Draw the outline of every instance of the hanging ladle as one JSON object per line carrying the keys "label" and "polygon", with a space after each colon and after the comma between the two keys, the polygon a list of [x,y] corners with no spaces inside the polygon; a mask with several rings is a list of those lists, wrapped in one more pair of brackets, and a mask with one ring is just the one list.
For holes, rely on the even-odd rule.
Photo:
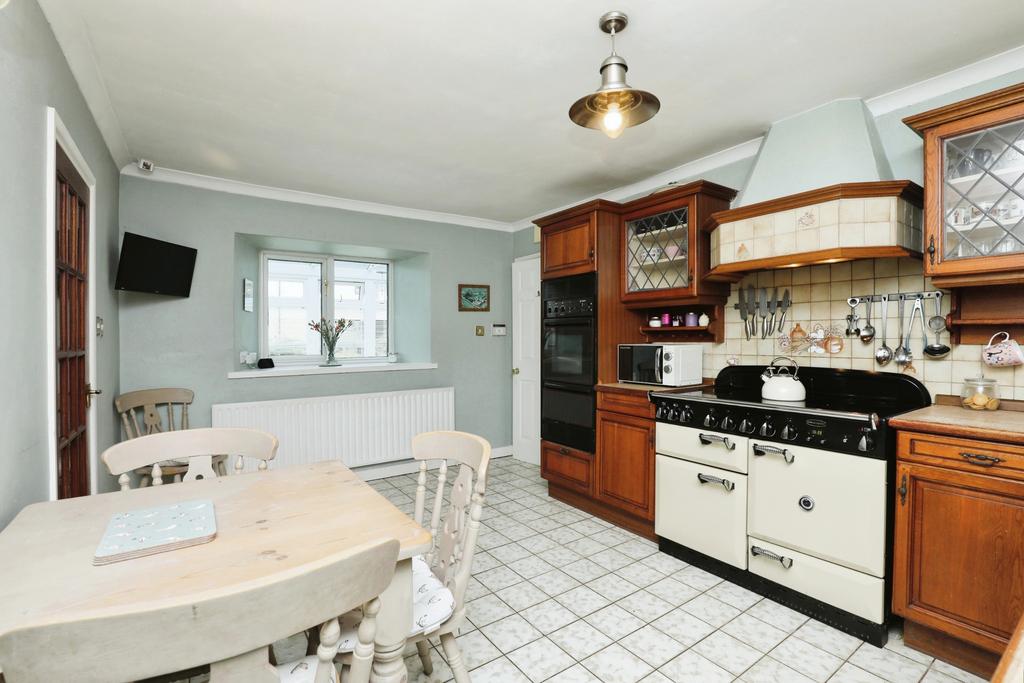
{"label": "hanging ladle", "polygon": [[860,333],[860,338],[862,342],[869,343],[874,339],[876,332],[870,321],[871,319],[872,297],[868,296],[866,300],[866,313],[865,324]]}
{"label": "hanging ladle", "polygon": [[925,329],[923,308],[921,313],[922,323],[922,332],[925,342],[923,353],[930,358],[941,358],[947,356],[951,350],[949,346],[941,343],[941,333],[945,328],[945,323],[944,319],[941,315],[941,292],[936,292],[935,300],[936,314],[928,319],[927,328],[932,330],[935,334],[935,343],[929,344],[927,340],[927,335]]}
{"label": "hanging ladle", "polygon": [[881,367],[886,365],[893,359],[893,350],[887,346],[887,307],[888,297],[884,294],[881,299],[882,307],[882,341],[881,345],[875,352],[875,360]]}

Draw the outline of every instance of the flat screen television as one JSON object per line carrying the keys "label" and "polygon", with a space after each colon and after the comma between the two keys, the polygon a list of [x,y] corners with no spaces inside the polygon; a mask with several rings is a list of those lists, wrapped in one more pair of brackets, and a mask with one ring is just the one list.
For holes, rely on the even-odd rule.
{"label": "flat screen television", "polygon": [[196,249],[132,233],[126,232],[123,237],[115,285],[115,289],[142,292],[189,298],[197,253]]}

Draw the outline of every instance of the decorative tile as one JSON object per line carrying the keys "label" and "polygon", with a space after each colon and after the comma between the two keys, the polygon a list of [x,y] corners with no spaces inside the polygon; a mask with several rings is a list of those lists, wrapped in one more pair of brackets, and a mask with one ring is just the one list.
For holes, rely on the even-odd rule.
{"label": "decorative tile", "polygon": [[549,639],[578,661],[585,659],[613,642],[610,638],[586,622],[581,620],[566,626],[548,635]]}
{"label": "decorative tile", "polygon": [[555,598],[558,602],[578,616],[583,617],[596,611],[608,605],[611,602],[586,586],[579,586],[559,595]]}
{"label": "decorative tile", "polygon": [[635,683],[654,670],[650,666],[618,644],[613,644],[583,661],[582,664],[599,678],[604,683]]}
{"label": "decorative tile", "polygon": [[741,613],[735,608],[706,594],[697,597],[681,606],[683,610],[716,627],[720,627]]}
{"label": "decorative tile", "polygon": [[547,634],[577,620],[577,616],[565,608],[554,600],[548,600],[521,611],[522,616],[542,633]]}
{"label": "decorative tile", "polygon": [[811,679],[775,660],[770,657],[764,657],[741,676],[739,680],[745,683],[813,683]]}
{"label": "decorative tile", "polygon": [[793,634],[825,651],[846,660],[862,644],[861,640],[816,620],[810,619]]}
{"label": "decorative tile", "polygon": [[737,675],[742,673],[762,657],[762,653],[721,631],[717,631],[693,646],[693,650],[700,654],[717,665]]}
{"label": "decorative tile", "polygon": [[595,627],[613,640],[618,640],[632,632],[644,626],[644,622],[617,605],[613,604],[585,617],[585,621]]}
{"label": "decorative tile", "polygon": [[684,651],[685,646],[656,628],[648,625],[628,635],[619,641],[621,645],[650,665],[656,668],[661,666]]}
{"label": "decorative tile", "polygon": [[849,659],[850,662],[863,669],[894,683],[917,683],[929,667],[909,659],[889,649],[875,647],[867,643],[863,643]]}
{"label": "decorative tile", "polygon": [[671,611],[675,606],[644,590],[640,590],[620,600],[616,604],[640,619],[649,622]]}
{"label": "decorative tile", "polygon": [[786,638],[788,633],[756,618],[745,612],[724,625],[721,630],[730,635],[762,652],[768,652]]}
{"label": "decorative tile", "polygon": [[529,679],[535,683],[543,681],[575,664],[574,660],[547,638],[541,638],[514,651],[507,655],[510,661],[516,665]]}
{"label": "decorative tile", "polygon": [[655,620],[652,625],[686,646],[692,645],[715,631],[715,627],[680,609],[677,609]]}
{"label": "decorative tile", "polygon": [[503,653],[507,653],[543,636],[540,632],[519,615],[515,614],[483,627],[479,630]]}
{"label": "decorative tile", "polygon": [[778,660],[797,671],[817,681],[822,682],[826,681],[839,667],[843,663],[841,659],[821,650],[810,644],[798,638],[791,636],[769,653],[771,657]]}
{"label": "decorative tile", "polygon": [[672,660],[661,668],[661,672],[677,683],[727,683],[733,680],[732,674],[713,663],[691,649]]}

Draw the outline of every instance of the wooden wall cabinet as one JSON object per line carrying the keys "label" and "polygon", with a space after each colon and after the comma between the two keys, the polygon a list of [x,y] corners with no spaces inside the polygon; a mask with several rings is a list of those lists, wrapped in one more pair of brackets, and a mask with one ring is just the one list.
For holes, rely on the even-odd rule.
{"label": "wooden wall cabinet", "polygon": [[597,229],[597,217],[595,213],[588,213],[582,216],[575,216],[554,224],[547,225],[542,229],[541,246],[542,278],[560,277],[594,271],[596,267]]}
{"label": "wooden wall cabinet", "polygon": [[596,497],[603,503],[650,521],[654,520],[654,485],[655,421],[647,417],[641,417],[599,410],[597,414],[597,452]]}
{"label": "wooden wall cabinet", "polygon": [[998,654],[1004,651],[1024,608],[1024,447],[976,440],[900,431],[898,438],[898,459],[895,504],[893,611],[907,620],[906,640],[910,646],[927,650],[933,642],[932,653],[981,675],[990,676]]}

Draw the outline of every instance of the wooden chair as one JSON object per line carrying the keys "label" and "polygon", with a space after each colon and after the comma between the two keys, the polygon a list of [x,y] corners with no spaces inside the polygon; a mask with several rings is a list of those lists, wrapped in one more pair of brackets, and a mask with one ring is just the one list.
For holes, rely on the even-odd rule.
{"label": "wooden chair", "polygon": [[279,444],[275,436],[259,430],[235,428],[203,428],[182,431],[155,433],[124,441],[107,449],[101,456],[111,474],[117,477],[122,490],[129,490],[131,479],[129,473],[145,466],[150,466],[153,486],[163,485],[163,463],[171,460],[186,463],[184,480],[188,481],[219,476],[213,467],[213,459],[218,456],[237,456],[234,467],[236,473],[242,472],[245,457],[259,460],[258,470],[267,470],[268,462],[275,457]]}
{"label": "wooden chair", "polygon": [[[111,682],[140,680],[210,664],[210,682],[336,683],[338,678],[333,661],[340,632],[337,615],[364,604],[349,682],[366,683],[370,676],[379,597],[393,578],[400,542],[390,538],[326,557],[299,575],[292,570],[221,590],[211,590],[195,601],[156,600],[137,609],[116,613],[97,611],[93,616],[34,624],[10,632],[0,639],[0,658],[7,683],[47,681]],[[320,623],[321,645],[317,655],[273,667],[268,660],[269,644]]]}
{"label": "wooden chair", "polygon": [[[465,617],[465,593],[469,583],[483,506],[491,447],[488,441],[476,435],[454,431],[438,431],[417,435],[412,442],[413,457],[421,462],[414,510],[417,523],[430,529],[433,539],[432,548],[426,555],[413,558],[413,626],[408,640],[415,643],[428,678],[433,671],[428,638],[439,637],[456,683],[470,683],[469,675],[456,640],[456,635]],[[351,660],[354,626],[359,620],[358,613],[343,616],[339,661],[345,665]],[[440,461],[429,519],[425,519],[428,461]],[[448,479],[448,460],[459,466],[446,499],[446,486]]]}
{"label": "wooden chair", "polygon": [[[115,407],[120,416],[125,439],[131,439],[154,433],[189,429],[189,407],[194,399],[194,391],[182,388],[159,388],[129,392],[114,398]],[[187,463],[172,461],[161,463],[162,474],[166,477],[173,477],[176,482],[184,475],[188,468]],[[140,477],[140,485],[144,486],[151,482],[151,467],[144,467],[135,471]],[[214,467],[220,475],[225,475],[224,457],[217,457],[214,463]]]}

